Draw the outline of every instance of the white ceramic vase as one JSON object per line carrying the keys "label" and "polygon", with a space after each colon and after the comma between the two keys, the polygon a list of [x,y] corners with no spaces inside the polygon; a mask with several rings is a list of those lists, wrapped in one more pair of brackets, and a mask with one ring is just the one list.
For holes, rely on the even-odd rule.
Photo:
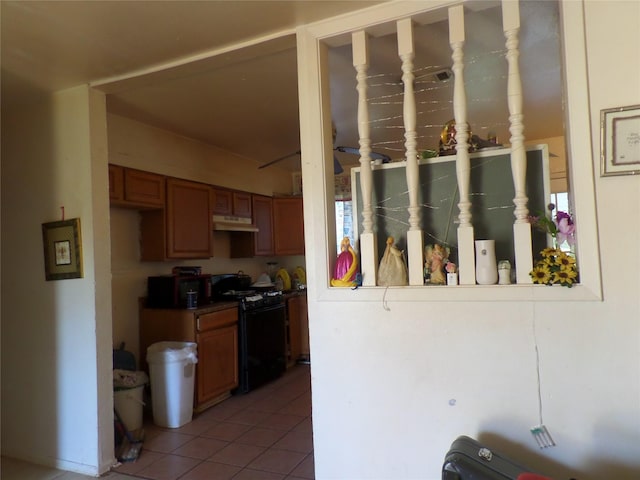
{"label": "white ceramic vase", "polygon": [[476,282],[481,285],[489,285],[496,284],[498,280],[498,274],[495,250],[495,240],[476,240],[475,245],[476,259],[475,257],[476,269]]}

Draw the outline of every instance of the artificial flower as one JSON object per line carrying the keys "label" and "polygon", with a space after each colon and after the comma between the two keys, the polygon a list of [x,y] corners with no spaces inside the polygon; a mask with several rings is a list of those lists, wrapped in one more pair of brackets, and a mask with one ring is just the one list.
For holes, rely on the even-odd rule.
{"label": "artificial flower", "polygon": [[540,252],[540,255],[545,259],[553,257],[556,253],[556,249],[551,247],[547,247]]}
{"label": "artificial flower", "polygon": [[553,283],[556,283],[564,285],[571,286],[576,278],[578,273],[574,270],[567,268],[562,268],[559,270],[554,272],[553,277]]}
{"label": "artificial flower", "polygon": [[575,266],[576,262],[575,258],[566,254],[558,257],[556,261],[564,267],[566,268],[570,268],[574,266]]}
{"label": "artificial flower", "polygon": [[558,284],[564,286],[570,287],[578,281],[578,273],[575,258],[569,254],[564,252],[558,248],[546,248],[540,254],[541,258],[535,265],[530,273],[533,283],[549,285]]}
{"label": "artificial flower", "polygon": [[533,269],[530,274],[532,278],[534,283],[543,284],[549,284],[551,280],[551,273],[549,269],[549,266],[541,262],[540,261]]}
{"label": "artificial flower", "polygon": [[[556,228],[557,226],[556,239],[558,245],[562,245],[565,241],[571,246],[575,245],[575,240],[574,236],[575,230],[575,226],[572,221],[570,216],[564,212],[559,212],[556,216]],[[564,214],[561,218],[560,214]]]}
{"label": "artificial flower", "polygon": [[[575,244],[575,239],[576,227],[570,214],[562,211],[557,211],[554,220],[541,213],[535,216],[530,215],[528,218],[529,223],[535,228],[548,234],[555,239],[556,246],[560,246],[565,242],[572,246]],[[547,207],[550,212],[553,212],[555,205],[551,203]]]}

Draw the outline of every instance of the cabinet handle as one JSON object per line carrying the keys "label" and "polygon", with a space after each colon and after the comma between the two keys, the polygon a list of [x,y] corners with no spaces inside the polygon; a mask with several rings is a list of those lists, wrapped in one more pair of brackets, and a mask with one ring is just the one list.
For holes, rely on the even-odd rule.
{"label": "cabinet handle", "polygon": [[196,330],[199,331],[200,331],[200,317],[198,317],[200,316],[196,317]]}

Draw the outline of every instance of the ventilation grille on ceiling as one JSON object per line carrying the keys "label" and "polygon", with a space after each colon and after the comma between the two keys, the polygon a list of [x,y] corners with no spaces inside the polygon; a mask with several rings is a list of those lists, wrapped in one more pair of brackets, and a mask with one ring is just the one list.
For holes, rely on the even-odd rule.
{"label": "ventilation grille on ceiling", "polygon": [[441,70],[418,76],[414,80],[422,82],[440,83],[449,81],[453,77],[453,73],[450,68],[446,68]]}

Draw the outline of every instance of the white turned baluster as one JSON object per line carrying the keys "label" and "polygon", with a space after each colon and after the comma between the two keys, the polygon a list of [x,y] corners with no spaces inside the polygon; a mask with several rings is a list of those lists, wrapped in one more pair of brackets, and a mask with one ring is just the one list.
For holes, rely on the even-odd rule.
{"label": "white turned baluster", "polygon": [[514,224],[514,241],[516,276],[517,283],[531,283],[532,281],[529,275],[533,265],[532,260],[532,249],[531,226],[528,220],[528,212],[525,182],[526,178],[526,152],[524,144],[524,130],[522,108],[522,88],[519,67],[518,35],[520,26],[519,2],[512,0],[503,0],[502,4],[503,22],[503,28],[506,40],[508,68],[508,83],[507,90],[511,139],[511,165],[515,194],[514,202],[515,206],[514,214],[516,218]]}
{"label": "white turned baluster", "polygon": [[475,284],[475,268],[474,231],[471,222],[471,203],[469,199],[470,177],[470,159],[468,149],[468,140],[469,136],[466,106],[466,96],[463,73],[463,48],[465,39],[463,6],[459,5],[448,9],[449,21],[449,38],[452,51],[454,82],[453,104],[456,127],[456,171],[459,194],[459,203],[458,250],[459,276],[460,284],[469,285]]}
{"label": "white turned baluster", "polygon": [[409,202],[408,210],[410,227],[407,233],[407,250],[409,285],[424,285],[423,260],[423,233],[420,227],[420,208],[418,200],[419,184],[419,177],[417,153],[416,112],[415,102],[413,64],[414,56],[413,27],[411,19],[397,21],[398,50],[402,63],[404,90],[403,111],[405,134],[406,162],[406,178],[408,190]]}
{"label": "white turned baluster", "polygon": [[368,36],[363,30],[352,34],[353,64],[357,72],[358,110],[357,114],[360,152],[361,190],[363,206],[362,216],[363,222],[363,231],[360,235],[360,265],[363,286],[375,286],[377,275],[377,247],[373,230],[372,191],[373,178],[372,174],[371,153],[369,133],[369,119],[367,97],[367,72],[369,64],[368,53]]}

